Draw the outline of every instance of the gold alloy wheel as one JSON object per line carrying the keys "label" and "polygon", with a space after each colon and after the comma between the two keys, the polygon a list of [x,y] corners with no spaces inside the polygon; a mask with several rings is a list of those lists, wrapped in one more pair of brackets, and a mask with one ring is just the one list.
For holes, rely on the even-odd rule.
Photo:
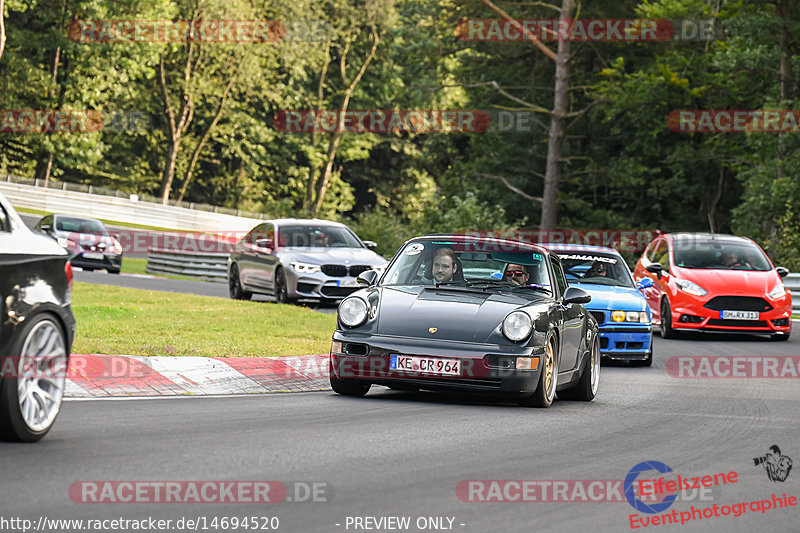
{"label": "gold alloy wheel", "polygon": [[554,379],[554,354],[552,341],[547,343],[545,369],[545,378],[544,382],[545,388],[545,392],[548,398],[552,397],[551,389]]}

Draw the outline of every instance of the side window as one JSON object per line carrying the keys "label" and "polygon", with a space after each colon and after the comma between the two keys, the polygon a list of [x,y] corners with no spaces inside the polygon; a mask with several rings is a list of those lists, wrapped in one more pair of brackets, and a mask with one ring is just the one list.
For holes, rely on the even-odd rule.
{"label": "side window", "polygon": [[661,264],[664,272],[669,272],[669,248],[667,243],[665,240],[661,240],[656,251],[654,255],[654,262],[657,262]]}
{"label": "side window", "polygon": [[10,221],[6,212],[4,208],[0,204],[0,231],[5,232],[10,232]]}
{"label": "side window", "polygon": [[243,239],[245,243],[252,245],[256,245],[256,240],[264,237],[262,237],[265,228],[267,224],[260,224],[250,231],[244,239]]}
{"label": "side window", "polygon": [[551,263],[556,283],[558,287],[559,296],[563,296],[566,290],[567,286],[567,282],[562,268],[560,263],[551,258]]}
{"label": "side window", "polygon": [[44,226],[49,226],[52,228],[54,221],[54,217],[53,215],[49,215],[41,219],[37,225],[37,229],[41,229]]}
{"label": "side window", "polygon": [[654,262],[653,257],[654,257],[654,253],[656,246],[662,241],[656,240],[649,244],[644,254],[646,259],[651,262]]}
{"label": "side window", "polygon": [[269,241],[266,247],[270,248],[274,248],[274,227],[272,223],[268,223],[260,226],[260,230],[258,233],[256,238],[259,240],[264,239]]}

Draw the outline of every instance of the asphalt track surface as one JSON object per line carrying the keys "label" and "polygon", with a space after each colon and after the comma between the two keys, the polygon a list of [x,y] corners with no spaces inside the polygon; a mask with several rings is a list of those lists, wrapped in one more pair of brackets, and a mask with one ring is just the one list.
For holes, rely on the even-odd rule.
{"label": "asphalt track surface", "polygon": [[[418,517],[454,517],[453,530],[468,532],[595,531],[629,531],[633,509],[627,502],[544,502],[482,503],[460,501],[455,488],[464,480],[622,480],[633,466],[645,460],[661,461],[685,477],[737,471],[738,482],[714,489],[701,500],[675,502],[668,512],[768,499],[773,494],[800,496],[800,475],[795,468],[784,483],[772,482],[754,460],[776,443],[788,457],[800,458],[798,379],[675,379],[665,373],[667,356],[688,354],[783,355],[800,352],[798,339],[778,343],[745,337],[715,338],[656,341],[656,360],[652,368],[602,367],[599,397],[592,403],[556,401],[550,409],[531,409],[496,400],[445,394],[399,392],[377,387],[363,399],[340,397],[328,392],[229,397],[140,400],[66,401],[53,431],[36,445],[0,444],[0,470],[3,480],[0,517],[111,519],[206,517],[278,516],[283,532],[323,532],[356,531],[346,517],[410,516],[414,532]],[[293,482],[325,483],[327,501],[314,503],[230,504],[75,503],[67,492],[74,482],[83,481],[270,480],[285,484],[292,498]],[[658,531],[798,531],[798,507],[699,520],[682,526],[660,526]]]}
{"label": "asphalt track surface", "polygon": [[[758,357],[800,355],[800,334],[785,342],[773,342],[761,337],[698,334],[675,340],[655,339],[654,367],[602,366],[599,396],[591,403],[556,401],[550,409],[527,409],[501,400],[448,394],[396,392],[376,386],[365,399],[341,398],[329,392],[226,397],[129,400],[66,401],[55,427],[43,441],[34,445],[0,444],[1,518],[47,519],[173,519],[169,532],[195,530],[175,524],[178,519],[204,517],[210,532],[213,517],[278,517],[282,532],[435,531],[430,527],[418,527],[417,520],[432,517],[452,518],[452,531],[476,532],[595,531],[631,531],[630,516],[653,517],[636,511],[626,502],[541,502],[543,488],[554,480],[623,480],[634,466],[644,461],[661,461],[686,478],[736,471],[737,483],[714,487],[705,494],[686,493],[664,513],[681,512],[771,499],[772,495],[800,498],[800,472],[796,466],[784,482],[772,482],[752,458],[763,456],[773,444],[796,462],[800,456],[800,388],[798,379],[677,379],[666,373],[667,358],[689,355]],[[296,501],[295,483],[324,483],[325,496],[314,502],[283,501],[271,504],[189,503],[76,503],[68,489],[78,481],[279,481]],[[743,514],[700,519],[681,525],[652,526],[638,529],[665,531],[800,531],[800,505],[762,512],[751,507]],[[512,480],[544,482],[533,492],[537,502],[470,502],[461,500],[455,488],[467,480]],[[175,291],[226,289],[225,285],[77,272],[77,281],[112,282],[157,290],[163,280]],[[356,518],[411,517],[407,529],[354,527]],[[490,496],[491,484],[484,484],[473,496]],[[2,531],[21,531],[4,525]],[[568,498],[582,498],[569,490]],[[652,470],[644,478],[659,476]]]}

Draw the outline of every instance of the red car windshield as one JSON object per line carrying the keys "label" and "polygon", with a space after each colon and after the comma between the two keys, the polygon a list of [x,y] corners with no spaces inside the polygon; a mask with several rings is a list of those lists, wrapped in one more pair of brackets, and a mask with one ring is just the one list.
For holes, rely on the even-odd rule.
{"label": "red car windshield", "polygon": [[753,244],[749,243],[717,242],[709,241],[700,242],[696,241],[688,242],[675,241],[674,246],[674,259],[675,265],[682,268],[699,269],[730,270],[769,271],[772,267],[766,256],[760,248]]}

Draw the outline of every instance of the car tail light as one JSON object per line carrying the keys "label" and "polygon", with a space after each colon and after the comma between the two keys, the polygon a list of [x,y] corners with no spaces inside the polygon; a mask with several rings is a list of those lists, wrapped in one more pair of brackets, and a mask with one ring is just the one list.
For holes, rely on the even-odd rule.
{"label": "car tail light", "polygon": [[64,268],[67,280],[67,299],[71,301],[71,296],[73,288],[73,272],[71,264],[69,261],[66,261]]}

